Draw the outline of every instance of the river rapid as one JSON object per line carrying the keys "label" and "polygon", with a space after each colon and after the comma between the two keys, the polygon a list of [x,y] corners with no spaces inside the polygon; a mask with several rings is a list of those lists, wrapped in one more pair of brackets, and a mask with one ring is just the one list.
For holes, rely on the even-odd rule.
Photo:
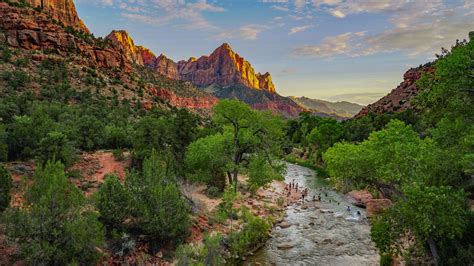
{"label": "river rapid", "polygon": [[[359,208],[347,202],[342,194],[330,189],[328,183],[323,179],[316,176],[314,171],[307,168],[292,164],[288,164],[287,173],[284,180],[288,183],[293,181],[301,187],[309,188],[308,202],[303,203],[300,201],[287,207],[284,221],[273,229],[272,236],[265,245],[253,256],[246,261],[245,265],[379,265],[379,259],[378,252],[370,238],[370,226],[365,215],[365,209]],[[317,198],[320,193],[321,201],[312,202],[313,195]]]}

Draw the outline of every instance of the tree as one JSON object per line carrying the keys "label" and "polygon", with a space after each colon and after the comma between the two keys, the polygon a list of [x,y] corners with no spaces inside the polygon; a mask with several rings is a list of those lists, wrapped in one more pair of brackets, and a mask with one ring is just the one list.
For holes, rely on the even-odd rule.
{"label": "tree", "polygon": [[[96,205],[100,212],[102,220],[107,224],[108,228],[116,228],[125,230],[131,233],[136,233],[146,235],[153,245],[158,241],[168,242],[173,241],[177,243],[182,241],[188,236],[190,223],[189,212],[189,206],[181,194],[177,186],[175,178],[166,174],[166,164],[154,150],[149,157],[144,160],[142,174],[132,173],[127,173],[125,184],[122,184],[116,177],[112,176],[108,177],[106,181],[99,190],[96,196]],[[122,224],[127,218],[132,222],[126,224]]]}
{"label": "tree", "polygon": [[9,206],[11,198],[10,192],[12,187],[12,179],[8,171],[2,166],[0,166],[0,212],[3,212]]}
{"label": "tree", "polygon": [[110,229],[114,228],[119,229],[123,228],[123,223],[130,213],[129,209],[131,206],[130,202],[131,198],[129,193],[120,181],[117,176],[113,175],[107,175],[104,183],[100,187],[95,197],[96,206],[99,211],[100,215],[100,220]]}
{"label": "tree", "polygon": [[232,153],[231,170],[228,174],[229,180],[236,184],[239,168],[242,167],[242,162],[248,163],[248,159],[243,157],[246,154],[257,154],[264,157],[271,166],[272,156],[280,151],[280,145],[284,134],[282,130],[283,126],[282,120],[270,114],[253,110],[246,104],[236,100],[221,100],[214,108],[214,115],[213,119],[216,124],[221,126],[225,135],[228,131],[232,136]]}
{"label": "tree", "polygon": [[75,156],[73,148],[66,136],[63,132],[53,131],[48,133],[46,137],[42,138],[35,153],[36,153],[37,164],[38,163],[42,165],[46,164],[50,160],[55,160],[59,161],[65,165],[68,166],[72,164]]}
{"label": "tree", "polygon": [[224,134],[220,133],[202,138],[199,139],[189,145],[187,150],[185,159],[187,170],[190,173],[189,178],[195,181],[204,182],[211,186],[215,187],[222,191],[224,190],[226,182],[226,173],[230,170],[229,165],[232,160],[232,155],[231,151],[232,147],[232,136],[229,131]]}
{"label": "tree", "polygon": [[[444,239],[454,239],[462,236],[468,223],[468,216],[469,212],[465,207],[465,195],[463,191],[458,191],[450,187],[429,187],[415,186],[407,187],[404,191],[406,199],[399,201],[374,221],[371,234],[374,241],[382,253],[386,253],[394,255],[402,255],[412,248],[415,250],[414,258],[424,254],[425,245],[427,242],[435,258],[439,257],[434,243]],[[414,238],[414,243],[410,241],[400,241],[400,239],[408,236]],[[414,245],[409,247],[406,245]]]}
{"label": "tree", "polygon": [[9,236],[18,240],[22,257],[29,263],[37,263],[59,265],[64,265],[73,263],[82,264],[95,264],[102,254],[97,250],[104,245],[104,232],[102,224],[97,220],[97,216],[88,205],[83,195],[73,184],[69,183],[65,174],[63,164],[50,162],[44,167],[38,166],[34,176],[34,181],[32,186],[28,191],[26,199],[25,208],[17,209],[10,209],[5,213],[6,221],[6,231]]}

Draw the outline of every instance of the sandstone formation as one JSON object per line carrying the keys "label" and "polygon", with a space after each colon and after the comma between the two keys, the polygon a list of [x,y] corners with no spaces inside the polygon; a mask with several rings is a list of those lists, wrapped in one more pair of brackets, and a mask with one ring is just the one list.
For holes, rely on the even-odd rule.
{"label": "sandstone formation", "polygon": [[398,87],[394,89],[387,95],[382,98],[376,102],[365,107],[355,116],[357,118],[365,116],[371,113],[377,114],[381,114],[389,112],[400,112],[408,109],[412,106],[411,101],[419,92],[416,82],[421,76],[425,72],[434,72],[434,67],[429,64],[416,68],[412,68],[407,71],[404,75],[404,80]]}
{"label": "sandstone formation", "polygon": [[178,65],[172,60],[168,58],[164,55],[160,54],[151,65],[147,65],[150,67],[154,69],[154,71],[169,78],[178,80],[182,79],[178,71]]}
{"label": "sandstone formation", "polygon": [[368,201],[367,202],[367,207],[366,205],[367,211],[367,217],[371,218],[376,216],[380,214],[387,208],[391,206],[392,204],[391,200],[387,199],[372,199]]}
{"label": "sandstone formation", "polygon": [[144,65],[144,62],[142,58],[142,51],[135,45],[133,40],[126,31],[122,30],[116,31],[115,30],[105,37],[105,39],[110,41],[125,57],[128,61],[138,65]]}
{"label": "sandstone formation", "polygon": [[[63,25],[71,27],[79,31],[86,33],[90,33],[89,29],[85,25],[78,15],[74,5],[73,0],[25,0],[25,2],[33,7],[39,8],[43,11],[51,16],[55,20],[62,23]],[[15,0],[15,2],[19,2],[19,0]]]}
{"label": "sandstone formation", "polygon": [[217,98],[212,96],[202,97],[190,97],[178,96],[173,92],[169,90],[165,89],[161,89],[151,88],[150,92],[155,96],[166,100],[172,105],[179,108],[198,109],[211,109],[218,102]]}
{"label": "sandstone formation", "polygon": [[182,61],[178,62],[180,77],[184,80],[190,81],[194,84],[201,86],[217,85],[221,86],[240,85],[255,89],[271,92],[275,92],[275,88],[271,78],[270,74],[256,74],[250,63],[233,51],[229,44],[225,43],[219,47],[209,56],[203,56],[196,60]]}
{"label": "sandstone formation", "polygon": [[367,190],[365,189],[366,190],[352,191],[348,192],[345,196],[348,201],[357,206],[362,207],[366,207],[368,201],[372,200],[373,198],[372,194]]}
{"label": "sandstone formation", "polygon": [[12,7],[6,3],[0,2],[0,28],[3,32],[0,35],[0,40],[4,40],[9,46],[32,50],[55,51],[60,54],[65,55],[69,53],[75,53],[82,54],[85,59],[82,63],[88,65],[96,65],[100,67],[113,68],[119,68],[130,71],[131,67],[130,63],[126,56],[112,47],[107,45],[103,46],[96,45],[92,42],[69,33],[61,26],[51,21],[47,14],[33,10],[34,9]]}

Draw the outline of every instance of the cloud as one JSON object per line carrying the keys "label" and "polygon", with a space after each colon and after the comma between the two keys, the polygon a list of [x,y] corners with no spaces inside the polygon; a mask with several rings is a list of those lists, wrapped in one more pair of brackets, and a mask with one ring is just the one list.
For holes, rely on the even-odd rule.
{"label": "cloud", "polygon": [[305,31],[313,27],[312,25],[305,25],[303,26],[295,27],[291,28],[290,33],[289,31],[288,35],[293,35],[293,34]]}
{"label": "cloud", "polygon": [[294,4],[297,9],[301,9],[301,8],[305,7],[306,3],[306,0],[294,0]]}
{"label": "cloud", "polygon": [[332,15],[339,18],[344,18],[346,15],[342,12],[338,10],[333,10],[330,12],[331,14]]}
{"label": "cloud", "polygon": [[385,30],[370,34],[366,32],[350,32],[325,38],[320,43],[298,47],[292,51],[293,56],[316,57],[332,57],[338,55],[342,55],[354,57],[382,53],[400,52],[408,56],[433,55],[443,47],[449,48],[456,40],[466,38],[469,30],[474,28],[474,20],[471,15],[474,11],[474,5],[464,3],[457,6],[447,5],[440,0],[422,0],[416,1],[394,0],[383,0],[377,1],[373,0],[357,1],[348,0],[344,2],[334,4],[326,11],[334,16],[340,18],[357,13],[387,13],[390,26]]}
{"label": "cloud", "polygon": [[187,29],[216,29],[217,27],[213,25],[205,18],[204,13],[207,12],[223,12],[227,10],[219,6],[209,3],[205,0],[100,0],[100,3],[104,5],[117,7],[122,11],[121,15],[125,18],[135,21],[156,26],[161,26],[171,24]]}
{"label": "cloud", "polygon": [[356,32],[354,33],[348,32],[336,36],[328,37],[324,38],[319,44],[315,45],[308,45],[297,48],[293,50],[292,55],[298,57],[314,57],[318,58],[331,57],[338,55],[354,56],[358,56],[360,54],[353,54],[354,48],[357,45],[354,40],[361,38],[365,35],[365,32]]}
{"label": "cloud", "polygon": [[272,5],[271,8],[275,10],[287,12],[289,11],[289,8],[284,6]]}
{"label": "cloud", "polygon": [[258,25],[244,25],[237,29],[233,30],[229,30],[223,31],[216,35],[215,39],[219,40],[238,39],[251,40],[255,40],[259,37],[258,36],[263,30],[267,28],[266,26]]}

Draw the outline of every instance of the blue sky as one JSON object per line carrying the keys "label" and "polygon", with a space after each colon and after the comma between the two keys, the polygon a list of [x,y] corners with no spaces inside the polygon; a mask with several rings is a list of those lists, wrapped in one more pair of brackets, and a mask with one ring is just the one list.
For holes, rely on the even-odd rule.
{"label": "blue sky", "polygon": [[458,39],[466,39],[469,31],[474,29],[474,0],[274,0],[75,0],[76,7],[81,18],[96,36],[105,36],[113,30],[127,30],[137,45],[145,45],[157,54],[162,53],[176,61],[209,54],[223,42],[229,43],[235,51],[248,60],[258,72],[270,72],[279,93],[283,95],[292,95],[331,100],[344,100],[365,104],[373,102],[393,89],[402,81],[403,73],[408,69],[432,60],[441,47],[449,47]]}

